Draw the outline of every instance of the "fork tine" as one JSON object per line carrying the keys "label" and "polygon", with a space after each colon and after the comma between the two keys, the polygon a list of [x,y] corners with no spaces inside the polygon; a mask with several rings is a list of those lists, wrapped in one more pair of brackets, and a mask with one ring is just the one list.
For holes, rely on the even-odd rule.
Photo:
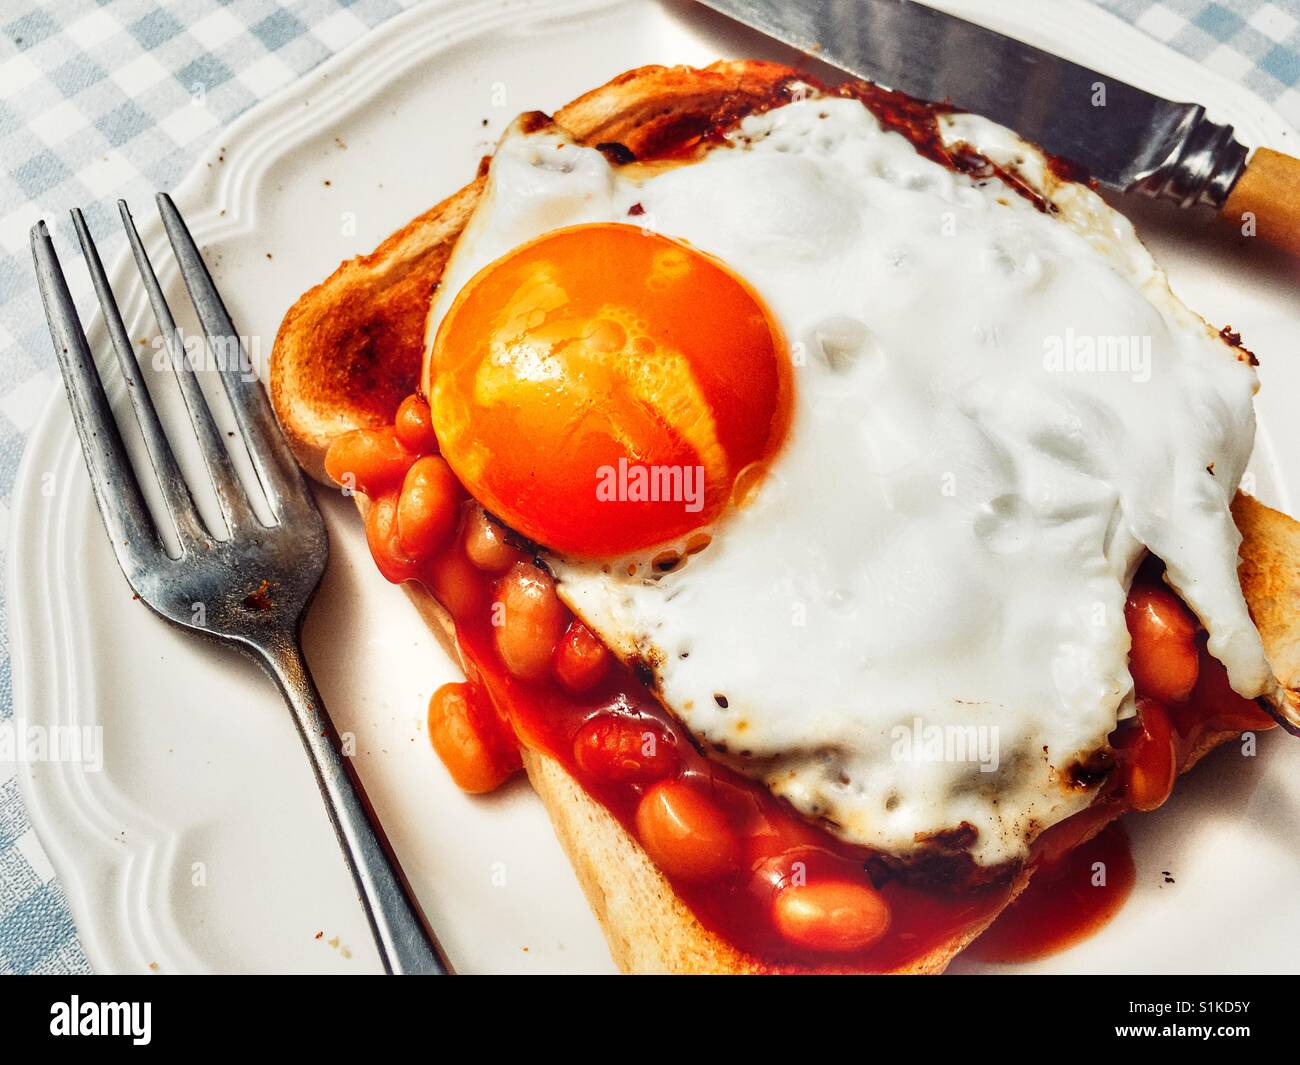
{"label": "fork tine", "polygon": [[169,195],[157,193],[157,205],[186,286],[220,370],[223,384],[265,493],[278,518],[283,520],[286,508],[309,496],[301,470],[284,440],[270,404],[207,267],[183,219]]}
{"label": "fork tine", "polygon": [[183,551],[207,538],[188,488],[158,418],[154,404],[142,376],[96,246],[80,209],[73,209],[71,213],[81,247],[130,398],[166,503],[181,539]]}
{"label": "fork tine", "polygon": [[120,566],[133,589],[140,593],[141,578],[166,556],[127,455],[46,224],[42,220],[31,229],[31,244],[41,297],[97,504]]}
{"label": "fork tine", "polygon": [[251,509],[203,394],[193,367],[186,353],[173,316],[135,226],[126,201],[118,200],[118,206],[139,273],[143,281],[159,328],[162,334],[208,469],[209,475],[231,535],[257,521]]}

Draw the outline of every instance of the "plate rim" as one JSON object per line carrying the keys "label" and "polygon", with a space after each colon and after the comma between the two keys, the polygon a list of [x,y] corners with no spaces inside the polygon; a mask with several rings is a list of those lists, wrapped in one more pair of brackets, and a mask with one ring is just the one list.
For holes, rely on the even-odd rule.
{"label": "plate rim", "polygon": [[[211,141],[226,144],[223,167],[208,166],[216,150],[205,151],[172,193],[200,247],[247,232],[256,225],[257,176],[298,143],[336,121],[329,106],[303,106],[305,101],[350,97],[349,110],[361,106],[420,59],[520,19],[554,18],[606,11],[636,0],[434,0],[396,15],[239,116]],[[85,778],[68,763],[18,761],[16,774],[27,817],[61,882],[85,954],[96,971],[143,971],[153,962],[167,971],[211,971],[190,947],[167,905],[165,871],[174,860],[178,834],[119,796],[113,824],[131,823],[131,844],[124,845],[109,832],[104,806],[89,801]],[[49,725],[81,723],[79,694],[94,687],[94,658],[87,651],[85,626],[76,626],[64,564],[75,547],[67,543],[74,495],[89,489],[61,384],[52,393],[28,436],[14,484],[6,566],[14,720]],[[1083,0],[1063,0],[1011,10],[991,0],[933,0],[931,5],[1051,47],[1071,57],[1106,54],[1105,69],[1146,64],[1140,82],[1190,86],[1218,120],[1233,120],[1250,145],[1292,150],[1298,135],[1267,101],[1246,87],[1150,38],[1135,26]],[[139,228],[147,249],[157,262],[167,241],[158,220],[152,218]],[[131,267],[124,249],[109,274],[115,289],[122,292]],[[44,498],[36,467],[54,474],[57,484],[79,486]],[[121,302],[127,321],[144,310],[144,294],[131,285],[132,297]],[[93,342],[104,330],[97,311],[86,329]],[[103,921],[104,897],[112,897],[115,922]],[[110,375],[110,400],[122,391],[119,377]],[[43,704],[39,696],[43,676],[51,690]]]}

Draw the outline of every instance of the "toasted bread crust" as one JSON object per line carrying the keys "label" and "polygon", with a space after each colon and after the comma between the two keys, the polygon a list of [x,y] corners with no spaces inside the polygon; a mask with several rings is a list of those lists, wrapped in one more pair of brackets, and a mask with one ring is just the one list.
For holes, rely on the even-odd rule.
{"label": "toasted bread crust", "polygon": [[1253,497],[1239,493],[1231,504],[1234,518],[1244,538],[1238,575],[1253,619],[1262,639],[1270,665],[1284,690],[1291,720],[1300,722],[1300,631],[1300,524],[1283,514],[1266,506]]}
{"label": "toasted bread crust", "polygon": [[[326,280],[303,295],[284,317],[271,357],[271,392],[274,406],[298,459],[312,475],[324,481],[323,456],[330,442],[348,429],[388,424],[399,401],[418,386],[427,304],[456,240],[484,188],[481,176],[389,237],[371,254],[343,264]],[[554,760],[533,750],[524,754],[524,768],[547,810],[621,970],[642,973],[766,973],[773,969],[705,929],[629,833]],[[647,67],[628,72],[560,109],[554,119],[583,144],[622,143],[638,155],[703,134],[719,114],[734,114],[768,103],[799,75],[793,69],[770,63],[726,62],[703,69]],[[1271,661],[1294,703],[1300,673],[1300,525],[1246,497],[1239,497],[1233,509],[1243,536],[1241,582]],[[406,590],[452,656],[458,655],[451,618],[425,589],[408,581]],[[980,925],[907,966],[906,972],[937,973],[985,927]],[[1186,768],[1236,733],[1205,736]],[[1013,886],[1012,899],[1028,884],[1031,871],[1024,871]]]}

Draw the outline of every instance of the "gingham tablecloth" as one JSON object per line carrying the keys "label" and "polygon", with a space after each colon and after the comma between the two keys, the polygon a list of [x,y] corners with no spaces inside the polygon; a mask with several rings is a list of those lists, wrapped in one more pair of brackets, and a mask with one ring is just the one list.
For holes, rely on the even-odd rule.
{"label": "gingham tablecloth", "polygon": [[[143,201],[156,189],[174,186],[213,137],[237,115],[415,1],[405,0],[168,0],[0,0],[0,542],[7,548],[9,503],[25,438],[59,380],[31,272],[27,230],[39,217],[65,218],[67,208],[125,197]],[[1300,0],[1100,0],[1100,4],[1176,49],[1258,92],[1300,128]],[[0,973],[88,972],[60,886],[24,815],[13,765],[0,762]],[[12,691],[5,606],[0,594],[0,729],[12,721]],[[107,240],[100,245],[106,259],[112,259],[117,245]]]}

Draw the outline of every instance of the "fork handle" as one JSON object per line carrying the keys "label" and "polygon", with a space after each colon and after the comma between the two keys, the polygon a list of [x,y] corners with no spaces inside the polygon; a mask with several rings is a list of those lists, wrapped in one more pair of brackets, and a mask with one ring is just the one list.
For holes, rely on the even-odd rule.
{"label": "fork handle", "polygon": [[333,826],[363,904],[386,974],[446,974],[450,971],[435,941],[431,938],[397,866],[368,813],[358,782],[340,751],[337,736],[296,639],[288,636],[258,649],[291,708]]}

